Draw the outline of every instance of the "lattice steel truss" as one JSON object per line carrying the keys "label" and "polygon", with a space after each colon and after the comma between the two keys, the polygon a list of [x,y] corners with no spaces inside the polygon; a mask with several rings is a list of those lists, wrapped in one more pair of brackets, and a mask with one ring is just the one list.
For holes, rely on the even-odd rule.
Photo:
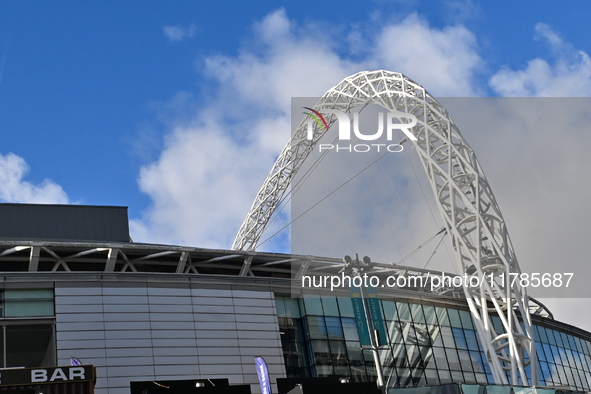
{"label": "lattice steel truss", "polygon": [[[511,384],[538,385],[538,372],[534,337],[526,290],[518,281],[510,282],[510,274],[521,273],[502,215],[489,184],[473,151],[465,141],[446,110],[423,87],[399,73],[380,70],[361,72],[346,78],[326,93],[314,108],[318,111],[336,109],[346,112],[357,106],[374,103],[392,111],[414,114],[419,122],[410,130],[417,139],[413,143],[427,175],[454,249],[459,272],[483,285],[476,289],[464,285],[464,291],[482,343],[486,351],[495,381],[499,384],[509,384],[505,371],[510,371]],[[307,140],[307,122],[304,118],[282,152],[260,190],[235,239],[232,249],[254,250],[271,216],[281,200],[295,174],[325,131],[315,124],[313,139]],[[499,315],[505,332],[496,332],[489,315],[490,311]],[[329,126],[336,121],[336,115],[324,113]],[[525,368],[531,363],[531,381],[526,378]]]}

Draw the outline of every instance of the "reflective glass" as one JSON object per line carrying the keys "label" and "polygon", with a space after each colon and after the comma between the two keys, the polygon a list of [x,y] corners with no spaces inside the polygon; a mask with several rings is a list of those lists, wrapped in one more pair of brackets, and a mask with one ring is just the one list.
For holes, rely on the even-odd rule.
{"label": "reflective glass", "polygon": [[311,339],[325,339],[327,336],[326,326],[325,325],[324,318],[320,316],[307,316],[308,328],[309,335]]}
{"label": "reflective glass", "polygon": [[393,364],[397,367],[404,367],[408,366],[406,350],[405,346],[402,344],[395,344],[397,345],[393,345],[392,349],[393,357]]}
{"label": "reflective glass", "polygon": [[447,383],[451,383],[452,381],[451,375],[450,371],[446,370],[439,370],[438,372],[441,384]]}
{"label": "reflective glass", "polygon": [[469,352],[465,350],[458,350],[458,353],[461,367],[463,371],[473,371],[472,360],[471,360]]}
{"label": "reflective glass", "polygon": [[397,303],[397,308],[399,316],[401,322],[411,322],[411,319],[409,305],[406,303]]}
{"label": "reflective glass", "polygon": [[411,346],[407,346],[407,352],[408,356],[409,364],[412,367],[417,367],[415,366],[421,367],[423,366],[422,361],[420,356],[419,347],[415,345],[409,345]]}
{"label": "reflective glass", "polygon": [[445,347],[450,348],[455,348],[455,344],[453,336],[454,336],[451,328],[449,327],[441,327],[441,334],[443,341]]}
{"label": "reflective glass", "polygon": [[427,384],[431,385],[435,385],[439,384],[439,378],[436,370],[434,369],[426,369],[425,372],[425,376],[427,380]]}
{"label": "reflective glass", "polygon": [[441,329],[439,326],[433,325],[429,325],[428,328],[429,333],[433,346],[436,346],[443,347],[443,341],[441,335]]}
{"label": "reflective glass", "polygon": [[422,346],[430,346],[430,338],[429,333],[425,324],[414,324],[415,332],[417,340],[417,343]]}
{"label": "reflective glass", "polygon": [[305,313],[308,315],[316,315],[320,316],[323,315],[323,311],[321,302],[319,296],[307,295],[303,297],[303,301],[305,309]]}
{"label": "reflective glass", "polygon": [[446,348],[445,351],[450,369],[453,370],[459,370],[461,369],[459,360],[456,349],[450,349]]}
{"label": "reflective glass", "polygon": [[319,365],[331,365],[331,359],[330,355],[329,344],[327,340],[311,340],[310,342],[312,349],[314,364]]}
{"label": "reflective glass", "polygon": [[420,323],[425,324],[425,319],[423,314],[422,307],[420,304],[410,304],[412,320],[416,323]]}
{"label": "reflective glass", "polygon": [[384,316],[383,316],[385,320],[398,320],[398,317],[396,311],[396,306],[395,302],[391,301],[382,301]]}
{"label": "reflective glass", "polygon": [[448,314],[451,326],[457,328],[462,328],[462,326],[458,311],[453,309],[448,309]]}
{"label": "reflective glass", "polygon": [[450,322],[448,317],[447,310],[446,308],[437,307],[435,308],[438,321],[440,325],[445,326],[450,326]]}
{"label": "reflective glass", "polygon": [[474,328],[470,312],[461,310],[459,313],[463,328],[473,330]]}
{"label": "reflective glass", "polygon": [[464,331],[460,328],[452,328],[455,341],[456,345],[458,349],[467,349],[467,346],[466,341],[464,335]]}
{"label": "reflective glass", "polygon": [[339,312],[337,304],[336,297],[334,297],[322,296],[321,299],[325,316],[339,316]]}
{"label": "reflective glass", "polygon": [[290,318],[300,318],[301,316],[299,305],[297,299],[288,298],[286,297],[282,297],[285,304],[285,317]]}
{"label": "reflective glass", "polygon": [[464,333],[468,349],[470,350],[477,351],[479,350],[477,339],[476,331],[470,330],[464,330]]}
{"label": "reflective glass", "polygon": [[344,341],[330,341],[330,345],[331,359],[333,365],[336,366],[344,365],[348,365],[347,350],[346,346]]}
{"label": "reflective glass", "polygon": [[343,331],[345,340],[350,341],[359,341],[358,330],[357,325],[355,320],[351,318],[341,318],[342,325],[343,327]]}
{"label": "reflective glass", "polygon": [[399,322],[395,321],[387,321],[386,326],[390,340],[390,343],[404,343],[404,339],[402,334],[401,325]]}
{"label": "reflective glass", "polygon": [[470,357],[472,364],[474,372],[484,373],[484,367],[483,363],[481,359],[480,352],[472,351],[470,351]]}
{"label": "reflective glass", "polygon": [[444,369],[449,369],[445,352],[443,348],[434,347],[433,350],[433,354],[437,367],[437,369],[441,370]]}
{"label": "reflective glass", "polygon": [[350,298],[338,297],[337,300],[340,312],[341,317],[355,317],[352,305],[352,302]]}
{"label": "reflective glass", "polygon": [[341,319],[338,317],[325,317],[326,323],[326,328],[329,339],[344,339],[342,326],[341,325]]}
{"label": "reflective glass", "polygon": [[430,325],[434,325],[438,324],[435,309],[433,306],[429,306],[425,305],[423,307],[423,311],[425,315],[425,319],[427,324]]}

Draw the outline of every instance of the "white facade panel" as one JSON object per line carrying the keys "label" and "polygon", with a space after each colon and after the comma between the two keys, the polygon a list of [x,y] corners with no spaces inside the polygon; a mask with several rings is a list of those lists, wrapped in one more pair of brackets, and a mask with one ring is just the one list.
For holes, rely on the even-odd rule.
{"label": "white facade panel", "polygon": [[91,361],[97,368],[98,379],[95,389],[97,394],[110,394],[129,393],[129,381],[213,378],[228,378],[231,384],[251,384],[252,393],[260,392],[254,361],[254,355],[265,357],[268,361],[272,381],[285,375],[274,298],[272,291],[229,290],[169,287],[158,287],[146,282],[143,286],[127,287],[56,287],[55,294],[58,365],[68,365],[70,357],[77,357],[84,363]]}

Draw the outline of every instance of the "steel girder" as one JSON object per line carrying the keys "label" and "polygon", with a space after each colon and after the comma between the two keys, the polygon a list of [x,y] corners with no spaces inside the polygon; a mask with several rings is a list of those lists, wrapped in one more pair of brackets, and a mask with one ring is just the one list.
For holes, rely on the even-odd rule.
{"label": "steel girder", "polygon": [[[411,130],[418,141],[412,141],[429,180],[441,214],[445,222],[456,257],[457,269],[465,276],[464,291],[481,341],[486,351],[495,381],[499,384],[509,384],[504,371],[510,371],[511,383],[538,385],[537,357],[526,289],[517,280],[512,283],[510,274],[521,274],[501,212],[488,182],[476,157],[447,112],[423,87],[399,73],[380,70],[361,72],[346,78],[326,93],[315,106],[315,110],[336,109],[346,112],[357,106],[373,103],[393,111],[413,114],[419,122]],[[235,239],[232,249],[243,250],[254,250],[271,216],[281,200],[295,174],[325,131],[316,124],[312,140],[307,140],[307,123],[304,119],[282,152],[260,190]],[[495,332],[489,313],[497,313],[502,323],[503,332]],[[337,120],[335,115],[325,113],[329,127]],[[531,362],[531,381],[527,381],[525,369]],[[474,289],[468,285],[477,281],[482,285]]]}

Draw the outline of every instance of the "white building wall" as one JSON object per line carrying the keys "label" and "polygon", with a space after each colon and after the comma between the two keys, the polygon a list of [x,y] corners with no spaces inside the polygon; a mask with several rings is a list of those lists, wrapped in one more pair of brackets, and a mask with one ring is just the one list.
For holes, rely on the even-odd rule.
{"label": "white building wall", "polygon": [[56,284],[55,295],[58,365],[69,365],[70,356],[78,358],[84,363],[96,365],[98,378],[95,388],[97,394],[129,394],[129,381],[169,380],[207,378],[228,378],[231,384],[251,384],[252,393],[260,393],[254,360],[255,355],[264,357],[269,367],[271,381],[286,375],[273,293],[268,291],[166,287],[154,287],[147,283],[139,287],[108,287],[104,282],[102,287],[60,287]]}

